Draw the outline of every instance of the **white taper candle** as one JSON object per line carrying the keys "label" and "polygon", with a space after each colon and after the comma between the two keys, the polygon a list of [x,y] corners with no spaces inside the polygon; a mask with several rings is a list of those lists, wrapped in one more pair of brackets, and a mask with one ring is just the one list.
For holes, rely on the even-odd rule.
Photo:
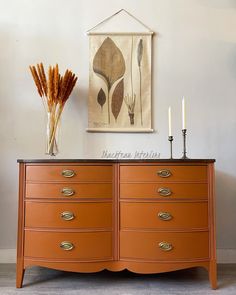
{"label": "white taper candle", "polygon": [[169,107],[168,110],[168,121],[169,125],[168,123],[169,127],[169,136],[172,136],[172,125],[171,127],[172,123],[171,112],[171,107]]}
{"label": "white taper candle", "polygon": [[186,112],[185,103],[185,99],[183,96],[182,103],[182,129],[186,129]]}

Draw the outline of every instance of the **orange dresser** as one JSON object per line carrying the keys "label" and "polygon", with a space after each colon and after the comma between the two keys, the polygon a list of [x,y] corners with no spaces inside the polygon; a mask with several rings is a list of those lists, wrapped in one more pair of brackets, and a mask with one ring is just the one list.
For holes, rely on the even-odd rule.
{"label": "orange dresser", "polygon": [[61,270],[83,272],[94,272],[106,269],[113,271],[119,271],[125,269],[139,273],[158,273],[193,267],[205,267],[208,271],[212,288],[215,289],[217,284],[216,273],[215,227],[214,206],[214,160],[104,160],[19,160],[19,202],[18,225],[17,266],[17,277],[16,286],[21,288],[25,269],[29,266],[37,265]]}

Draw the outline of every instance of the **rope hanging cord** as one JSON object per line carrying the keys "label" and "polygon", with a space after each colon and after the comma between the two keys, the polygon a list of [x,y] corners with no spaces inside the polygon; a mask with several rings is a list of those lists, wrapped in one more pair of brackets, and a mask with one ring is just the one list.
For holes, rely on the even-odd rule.
{"label": "rope hanging cord", "polygon": [[88,30],[86,31],[87,35],[93,34],[94,35],[98,35],[102,34],[106,35],[113,33],[111,34],[124,35],[133,35],[137,34],[140,35],[140,33],[134,32],[91,32],[95,29],[101,25],[107,22],[115,16],[119,14],[123,11],[138,22],[148,30],[148,32],[142,32],[143,35],[151,35],[154,33],[151,29],[138,19],[134,16],[124,9],[121,9],[109,17],[100,22],[96,25]]}

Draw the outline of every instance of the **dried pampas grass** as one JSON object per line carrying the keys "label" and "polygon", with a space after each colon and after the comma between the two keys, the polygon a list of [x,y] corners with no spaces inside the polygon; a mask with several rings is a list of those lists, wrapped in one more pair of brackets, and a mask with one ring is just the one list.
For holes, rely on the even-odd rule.
{"label": "dried pampas grass", "polygon": [[75,85],[78,78],[70,70],[66,70],[65,74],[62,77],[59,73],[59,68],[57,64],[53,67],[49,65],[48,73],[48,77],[46,77],[44,67],[42,63],[35,66],[29,66],[34,81],[38,92],[40,96],[43,100],[44,106],[48,115],[49,120],[48,125],[48,135],[47,154],[53,155],[57,152],[56,134],[58,125],[64,106],[70,95]]}

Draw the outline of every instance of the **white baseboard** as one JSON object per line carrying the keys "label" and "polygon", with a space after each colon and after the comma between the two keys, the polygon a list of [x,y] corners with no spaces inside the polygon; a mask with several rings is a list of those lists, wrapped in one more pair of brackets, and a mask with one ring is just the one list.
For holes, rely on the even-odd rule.
{"label": "white baseboard", "polygon": [[220,263],[236,263],[236,249],[217,249],[217,262]]}
{"label": "white baseboard", "polygon": [[[236,249],[217,249],[217,262],[220,263],[236,263]],[[0,263],[16,263],[16,249],[0,249]]]}
{"label": "white baseboard", "polygon": [[16,249],[0,249],[0,263],[16,263]]}

